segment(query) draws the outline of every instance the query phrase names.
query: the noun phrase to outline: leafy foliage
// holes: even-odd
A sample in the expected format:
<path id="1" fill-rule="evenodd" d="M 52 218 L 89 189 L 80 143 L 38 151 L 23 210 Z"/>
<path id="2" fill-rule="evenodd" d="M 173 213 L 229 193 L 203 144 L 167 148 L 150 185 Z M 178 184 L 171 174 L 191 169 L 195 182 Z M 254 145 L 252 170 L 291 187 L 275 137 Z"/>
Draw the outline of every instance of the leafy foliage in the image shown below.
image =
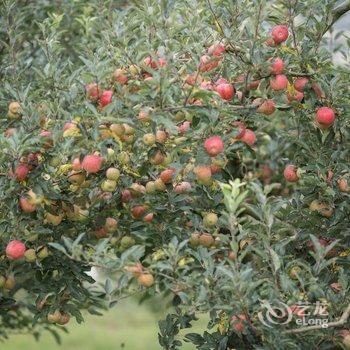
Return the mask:
<path id="1" fill-rule="evenodd" d="M 0 48 L 1 69 L 0 110 L 1 114 L 0 241 L 0 336 L 6 338 L 12 330 L 31 331 L 38 338 L 43 328 L 57 336 L 65 319 L 48 323 L 56 313 L 83 322 L 82 309 L 96 315 L 129 295 L 139 294 L 146 298 L 159 293 L 172 298 L 175 311 L 160 323 L 159 342 L 164 349 L 178 349 L 185 340 L 200 349 L 331 349 L 344 346 L 336 327 L 292 334 L 296 322 L 268 327 L 257 317 L 264 309 L 263 301 L 294 306 L 299 302 L 326 302 L 330 320 L 338 319 L 349 304 L 349 142 L 349 68 L 335 63 L 323 36 L 337 18 L 335 1 L 262 1 L 244 0 L 136 1 L 131 5 L 114 1 L 60 1 L 60 6 L 45 2 L 3 0 L 1 9 Z M 180 329 L 188 328 L 200 313 L 210 314 L 208 329 L 202 334 L 188 333 L 182 341 L 178 336 Z M 280 89 L 273 88 L 274 74 L 272 65 L 276 58 L 283 59 L 288 84 Z M 5 253 L 8 242 L 17 239 L 32 252 L 21 259 L 12 259 Z M 289 38 L 279 46 L 271 42 L 271 28 L 280 24 L 288 26 Z M 325 126 L 315 121 L 317 109 L 326 106 L 335 111 L 335 122 Z M 224 151 L 211 154 L 203 143 L 216 134 L 224 144 Z M 111 273 L 103 285 L 96 283 L 89 273 L 93 266 Z M 282 175 L 287 164 L 295 165 L 297 181 L 288 183 Z M 334 49 L 349 60 L 349 42 Z M 242 125 L 253 135 L 257 142 L 242 137 Z M 236 91 L 234 97 L 227 98 L 227 83 L 232 83 Z M 273 100 L 275 112 L 263 110 L 263 103 Z M 296 80 L 308 78 L 301 96 Z M 220 77 L 228 80 L 221 95 L 217 82 Z M 18 166 L 27 168 L 20 177 Z"/>

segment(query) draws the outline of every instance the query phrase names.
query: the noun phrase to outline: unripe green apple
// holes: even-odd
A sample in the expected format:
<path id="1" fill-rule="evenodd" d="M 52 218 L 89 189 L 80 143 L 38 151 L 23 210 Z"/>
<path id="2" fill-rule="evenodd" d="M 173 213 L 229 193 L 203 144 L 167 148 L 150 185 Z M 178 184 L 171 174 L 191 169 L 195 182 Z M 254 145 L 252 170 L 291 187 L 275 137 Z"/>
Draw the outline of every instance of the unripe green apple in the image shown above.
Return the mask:
<path id="1" fill-rule="evenodd" d="M 115 155 L 115 153 L 114 149 L 110 148 L 107 148 L 107 159 L 109 160 L 113 160 Z"/>
<path id="2" fill-rule="evenodd" d="M 35 262 L 36 260 L 36 253 L 34 249 L 27 249 L 24 254 L 25 260 L 28 262 Z"/>
<path id="3" fill-rule="evenodd" d="M 113 247 L 114 246 L 119 242 L 119 237 L 113 237 L 110 239 L 110 243 Z"/>
<path id="4" fill-rule="evenodd" d="M 216 225 L 218 220 L 218 218 L 217 214 L 213 213 L 209 213 L 205 215 L 203 219 L 203 223 L 205 227 L 212 227 Z"/>
<path id="5" fill-rule="evenodd" d="M 130 158 L 128 153 L 125 151 L 123 151 L 118 154 L 117 158 L 120 163 L 124 165 L 128 164 L 130 162 Z"/>
<path id="6" fill-rule="evenodd" d="M 37 255 L 38 259 L 42 260 L 48 257 L 49 255 L 49 251 L 47 247 L 45 246 L 43 247 L 38 251 Z"/>
<path id="7" fill-rule="evenodd" d="M 124 236 L 124 238 L 123 236 L 120 242 L 121 248 L 127 249 L 128 248 L 134 245 L 135 243 L 135 239 L 132 237 L 128 236 Z"/>
<path id="8" fill-rule="evenodd" d="M 189 241 L 190 244 L 195 247 L 199 245 L 199 240 L 200 234 L 198 233 L 192 233 L 190 238 Z"/>
<path id="9" fill-rule="evenodd" d="M 119 179 L 120 175 L 120 171 L 116 168 L 115 168 L 112 167 L 107 169 L 106 174 L 107 179 L 117 181 Z"/>
<path id="10" fill-rule="evenodd" d="M 155 189 L 158 191 L 162 191 L 166 190 L 166 186 L 162 180 L 161 179 L 157 179 L 154 181 Z"/>
<path id="11" fill-rule="evenodd" d="M 50 166 L 55 167 L 59 166 L 60 164 L 60 158 L 58 157 L 52 157 L 49 162 Z"/>
<path id="12" fill-rule="evenodd" d="M 154 134 L 148 133 L 144 135 L 142 140 L 145 145 L 150 146 L 155 144 L 156 138 Z"/>
<path id="13" fill-rule="evenodd" d="M 77 172 L 73 171 L 68 174 L 68 181 L 74 184 L 78 185 L 82 184 L 85 180 L 85 174 L 81 172 Z"/>
<path id="14" fill-rule="evenodd" d="M 116 181 L 107 179 L 108 180 L 103 181 L 103 183 L 101 185 L 101 189 L 106 192 L 111 192 L 115 191 L 116 187 L 117 187 L 117 183 Z"/>
<path id="15" fill-rule="evenodd" d="M 110 126 L 110 130 L 116 135 L 120 137 L 121 136 L 125 133 L 125 129 L 124 125 L 120 124 L 111 124 Z"/>
<path id="16" fill-rule="evenodd" d="M 151 194 L 155 193 L 156 192 L 156 188 L 155 183 L 154 181 L 149 181 L 148 183 L 147 181 L 145 188 L 146 186 L 146 193 Z"/>

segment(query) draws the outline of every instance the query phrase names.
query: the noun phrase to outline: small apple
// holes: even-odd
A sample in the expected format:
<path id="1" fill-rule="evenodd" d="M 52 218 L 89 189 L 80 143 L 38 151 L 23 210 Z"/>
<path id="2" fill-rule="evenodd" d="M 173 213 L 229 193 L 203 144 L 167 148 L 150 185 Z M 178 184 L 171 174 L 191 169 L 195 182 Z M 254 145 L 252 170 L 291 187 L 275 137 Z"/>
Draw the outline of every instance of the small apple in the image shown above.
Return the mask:
<path id="1" fill-rule="evenodd" d="M 247 318 L 245 314 L 238 314 L 240 315 L 235 315 L 231 317 L 230 323 L 233 330 L 239 333 L 241 333 L 243 332 L 245 328 L 245 324 L 247 320 Z"/>
<path id="2" fill-rule="evenodd" d="M 218 85 L 217 85 L 215 89 L 218 93 L 222 99 L 227 101 L 231 100 L 235 92 L 235 89 L 233 85 L 228 83 L 222 83 Z"/>
<path id="3" fill-rule="evenodd" d="M 212 174 L 210 166 L 197 166 L 194 170 L 194 172 L 197 178 L 198 183 L 204 185 L 211 185 L 212 183 Z"/>
<path id="4" fill-rule="evenodd" d="M 203 219 L 203 223 L 205 227 L 212 227 L 216 225 L 218 221 L 218 217 L 216 213 L 209 213 L 205 215 Z"/>
<path id="5" fill-rule="evenodd" d="M 50 313 L 47 315 L 47 319 L 48 323 L 58 323 L 60 321 L 61 315 L 60 311 L 57 310 L 52 313 Z"/>
<path id="6" fill-rule="evenodd" d="M 219 136 L 212 136 L 205 140 L 204 147 L 206 151 L 211 157 L 215 157 L 216 156 L 224 150 L 224 143 L 221 137 Z"/>
<path id="7" fill-rule="evenodd" d="M 240 140 L 245 143 L 251 146 L 253 146 L 256 142 L 256 136 L 254 132 L 250 129 L 246 129 L 245 133 L 244 134 L 241 138 Z"/>
<path id="8" fill-rule="evenodd" d="M 271 36 L 275 43 L 275 44 L 279 44 L 287 40 L 289 35 L 288 27 L 284 25 L 278 25 L 274 27 L 271 32 Z"/>
<path id="9" fill-rule="evenodd" d="M 341 176 L 337 181 L 338 188 L 340 192 L 346 193 L 350 193 L 350 187 L 348 183 L 348 179 L 344 176 Z"/>
<path id="10" fill-rule="evenodd" d="M 294 83 L 294 87 L 297 91 L 302 92 L 303 92 L 306 86 L 309 82 L 309 79 L 305 77 L 299 77 L 301 78 L 297 78 Z"/>
<path id="11" fill-rule="evenodd" d="M 126 71 L 123 69 L 118 68 L 113 72 L 112 77 L 113 80 L 120 83 L 121 85 L 125 85 L 128 81 L 128 76 L 126 75 Z"/>
<path id="12" fill-rule="evenodd" d="M 310 211 L 316 211 L 321 215 L 327 218 L 333 217 L 332 216 L 334 211 L 333 208 L 325 203 L 318 200 L 315 200 L 311 202 L 309 206 Z"/>
<path id="13" fill-rule="evenodd" d="M 118 181 L 118 180 L 120 176 L 120 172 L 117 168 L 111 167 L 107 169 L 106 174 L 107 179 L 111 180 Z"/>
<path id="14" fill-rule="evenodd" d="M 92 155 L 86 155 L 83 160 L 82 162 L 82 166 L 84 170 L 90 173 L 96 173 L 99 171 L 100 171 L 102 164 L 102 157 L 99 156 L 94 154 L 90 154 Z"/>
<path id="15" fill-rule="evenodd" d="M 160 173 L 160 178 L 163 182 L 165 184 L 172 182 L 173 176 L 175 175 L 176 171 L 176 169 L 174 168 L 168 168 Z"/>
<path id="16" fill-rule="evenodd" d="M 29 172 L 29 168 L 28 165 L 24 164 L 19 164 L 16 168 L 14 172 L 15 177 L 17 181 L 24 181 L 26 179 Z"/>
<path id="17" fill-rule="evenodd" d="M 20 207 L 23 212 L 27 213 L 31 213 L 35 211 L 36 210 L 36 206 L 35 204 L 31 204 L 28 200 L 28 199 L 24 197 L 20 197 L 19 202 Z"/>
<path id="18" fill-rule="evenodd" d="M 154 278 L 152 274 L 148 273 L 142 273 L 138 276 L 137 280 L 140 285 L 148 288 L 152 286 L 153 286 L 154 282 Z"/>
<path id="19" fill-rule="evenodd" d="M 276 109 L 274 100 L 268 99 L 266 100 L 260 104 L 257 110 L 258 112 L 266 115 L 270 115 L 274 113 Z"/>
<path id="20" fill-rule="evenodd" d="M 271 70 L 272 74 L 277 75 L 282 74 L 284 69 L 284 62 L 281 58 L 277 57 L 273 62 L 271 66 Z"/>
<path id="21" fill-rule="evenodd" d="M 202 233 L 199 237 L 199 244 L 203 246 L 208 248 L 214 245 L 215 241 L 212 235 L 208 233 Z"/>
<path id="22" fill-rule="evenodd" d="M 316 122 L 323 128 L 328 128 L 334 123 L 335 119 L 335 114 L 333 110 L 331 108 L 327 107 L 322 107 L 318 109 L 316 113 Z"/>
<path id="23" fill-rule="evenodd" d="M 279 74 L 275 76 L 275 78 L 270 80 L 270 88 L 275 91 L 285 90 L 287 88 L 288 84 L 288 80 L 286 76 L 282 74 Z"/>
<path id="24" fill-rule="evenodd" d="M 35 262 L 36 260 L 36 254 L 35 249 L 27 249 L 24 254 L 25 260 L 28 262 Z"/>
<path id="25" fill-rule="evenodd" d="M 106 192 L 113 192 L 115 191 L 117 186 L 117 182 L 114 180 L 106 179 L 108 180 L 104 180 L 101 185 L 101 189 Z"/>
<path id="26" fill-rule="evenodd" d="M 104 90 L 99 99 L 99 104 L 100 108 L 103 108 L 108 105 L 112 102 L 113 91 L 111 90 Z"/>
<path id="27" fill-rule="evenodd" d="M 7 257 L 12 260 L 16 260 L 22 258 L 24 255 L 26 248 L 24 244 L 21 241 L 17 240 L 12 240 L 7 244 L 5 252 Z"/>
<path id="28" fill-rule="evenodd" d="M 291 182 L 297 182 L 299 179 L 298 172 L 297 174 L 297 169 L 293 164 L 292 166 L 291 164 L 286 166 L 283 173 L 286 180 L 286 181 Z"/>

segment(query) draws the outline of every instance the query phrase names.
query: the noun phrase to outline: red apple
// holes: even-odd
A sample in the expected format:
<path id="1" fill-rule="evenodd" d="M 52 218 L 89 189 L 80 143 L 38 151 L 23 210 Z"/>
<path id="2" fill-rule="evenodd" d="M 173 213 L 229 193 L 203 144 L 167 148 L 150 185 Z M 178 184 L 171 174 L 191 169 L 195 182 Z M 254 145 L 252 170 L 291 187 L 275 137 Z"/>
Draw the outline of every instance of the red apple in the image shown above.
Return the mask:
<path id="1" fill-rule="evenodd" d="M 203 55 L 200 59 L 199 69 L 201 72 L 205 72 L 210 71 L 214 69 L 218 66 L 220 61 L 216 58 L 211 58 L 211 57 L 207 55 Z"/>
<path id="2" fill-rule="evenodd" d="M 209 81 L 202 81 L 200 85 L 200 88 L 204 90 L 210 91 L 213 90 L 213 86 L 211 82 Z"/>
<path id="3" fill-rule="evenodd" d="M 21 208 L 23 212 L 28 213 L 34 212 L 36 209 L 36 204 L 31 204 L 28 200 L 28 199 L 24 197 L 20 197 L 19 202 L 20 208 Z"/>
<path id="4" fill-rule="evenodd" d="M 222 84 L 217 85 L 215 89 L 219 94 L 222 99 L 227 100 L 231 100 L 235 92 L 235 89 L 233 85 L 231 84 L 226 83 L 222 83 Z"/>
<path id="5" fill-rule="evenodd" d="M 256 142 L 256 136 L 254 132 L 250 129 L 246 129 L 244 134 L 241 138 L 241 141 L 251 146 L 253 146 Z"/>
<path id="6" fill-rule="evenodd" d="M 143 220 L 146 222 L 152 222 L 154 218 L 154 213 L 148 213 L 148 214 L 144 216 Z"/>
<path id="7" fill-rule="evenodd" d="M 186 121 L 184 122 L 177 127 L 177 128 L 180 134 L 181 133 L 185 133 L 190 127 L 191 123 L 190 121 Z"/>
<path id="8" fill-rule="evenodd" d="M 274 100 L 269 99 L 267 100 L 266 100 L 259 106 L 257 110 L 258 112 L 266 115 L 270 115 L 274 113 L 276 109 Z"/>
<path id="9" fill-rule="evenodd" d="M 229 84 L 229 82 L 224 78 L 219 78 L 215 83 L 216 86 L 222 84 Z"/>
<path id="10" fill-rule="evenodd" d="M 161 180 L 166 184 L 171 182 L 174 175 L 176 171 L 176 169 L 174 168 L 169 168 L 161 172 L 160 177 Z"/>
<path id="11" fill-rule="evenodd" d="M 301 102 L 303 100 L 304 96 L 303 92 L 298 91 L 294 91 L 294 93 L 287 92 L 287 99 L 289 103 L 294 102 L 292 101 Z"/>
<path id="12" fill-rule="evenodd" d="M 217 56 L 221 56 L 225 51 L 225 46 L 223 44 L 219 43 L 218 44 L 214 44 L 208 48 L 208 52 L 210 55 Z"/>
<path id="13" fill-rule="evenodd" d="M 188 85 L 193 86 L 197 83 L 200 83 L 202 81 L 202 77 L 198 74 L 197 73 L 194 73 L 187 75 L 185 79 L 185 81 Z"/>
<path id="14" fill-rule="evenodd" d="M 182 182 L 178 184 L 174 187 L 174 192 L 178 194 L 184 193 L 191 189 L 191 184 L 189 182 L 185 181 L 183 182 Z"/>
<path id="15" fill-rule="evenodd" d="M 274 47 L 276 46 L 276 44 L 273 38 L 271 37 L 270 37 L 266 39 L 265 43 L 267 46 Z"/>
<path id="16" fill-rule="evenodd" d="M 100 108 L 102 108 L 106 106 L 112 102 L 113 91 L 111 90 L 104 90 L 99 99 L 99 104 Z"/>
<path id="17" fill-rule="evenodd" d="M 75 158 L 74 160 L 73 158 L 72 167 L 72 168 L 74 171 L 78 171 L 82 169 L 82 166 L 79 158 Z"/>
<path id="18" fill-rule="evenodd" d="M 221 137 L 219 136 L 214 136 L 207 138 L 204 144 L 204 146 L 206 151 L 210 156 L 214 157 L 220 153 L 223 152 L 224 148 L 224 143 Z"/>
<path id="19" fill-rule="evenodd" d="M 26 179 L 29 172 L 29 167 L 25 164 L 19 164 L 16 168 L 14 174 L 16 178 L 17 181 L 24 181 Z"/>
<path id="20" fill-rule="evenodd" d="M 308 84 L 309 80 L 308 78 L 304 77 L 299 77 L 301 78 L 297 78 L 294 83 L 294 87 L 297 91 L 302 92 L 304 91 L 306 85 Z"/>
<path id="21" fill-rule="evenodd" d="M 278 25 L 274 27 L 271 32 L 271 36 L 275 43 L 275 44 L 279 44 L 287 40 L 289 35 L 288 28 L 287 26 L 283 25 Z"/>
<path id="22" fill-rule="evenodd" d="M 285 90 L 287 88 L 288 84 L 288 80 L 286 76 L 282 74 L 279 74 L 275 76 L 275 79 L 271 79 L 270 82 L 270 88 L 275 91 Z"/>
<path id="23" fill-rule="evenodd" d="M 125 71 L 126 70 L 118 68 L 120 69 L 116 69 L 113 73 L 113 80 L 118 82 L 122 85 L 124 85 L 126 84 L 128 80 L 128 76 L 127 76 Z"/>
<path id="24" fill-rule="evenodd" d="M 157 62 L 153 60 L 151 56 L 147 56 L 144 60 L 143 62 L 145 66 L 147 66 L 153 69 L 156 69 L 158 66 Z"/>
<path id="25" fill-rule="evenodd" d="M 18 240 L 13 240 L 9 242 L 6 247 L 6 255 L 9 259 L 14 260 L 19 259 L 23 257 L 26 249 L 25 245 L 20 241 Z"/>
<path id="26" fill-rule="evenodd" d="M 284 178 L 289 182 L 297 182 L 299 179 L 299 177 L 297 173 L 297 168 L 293 165 L 287 165 L 284 170 L 283 175 L 284 173 Z"/>
<path id="27" fill-rule="evenodd" d="M 234 330 L 239 333 L 241 333 L 244 331 L 245 327 L 245 322 L 247 319 L 246 315 L 244 314 L 241 314 L 232 316 L 230 322 L 233 330 Z"/>
<path id="28" fill-rule="evenodd" d="M 280 58 L 276 58 L 273 62 L 271 66 L 271 70 L 272 74 L 276 75 L 281 74 L 283 73 L 284 67 L 284 61 Z"/>
<path id="29" fill-rule="evenodd" d="M 147 207 L 143 205 L 136 205 L 138 206 L 134 206 L 131 210 L 131 213 L 133 217 L 133 218 L 137 219 L 141 218 L 141 217 L 145 212 L 147 208 Z"/>
<path id="30" fill-rule="evenodd" d="M 123 192 L 122 190 L 121 199 L 123 203 L 126 203 L 131 200 L 132 196 L 130 191 L 128 190 L 124 190 Z"/>
<path id="31" fill-rule="evenodd" d="M 333 123 L 335 120 L 335 114 L 333 110 L 331 108 L 327 107 L 322 107 L 318 109 L 316 115 L 316 121 L 321 127 L 326 128 L 330 127 Z"/>
<path id="32" fill-rule="evenodd" d="M 87 97 L 92 100 L 96 100 L 99 98 L 100 94 L 100 89 L 98 84 L 94 83 L 90 83 L 85 86 L 86 92 Z"/>
<path id="33" fill-rule="evenodd" d="M 94 154 L 90 154 L 92 155 L 86 155 L 83 160 L 82 162 L 82 166 L 84 170 L 90 173 L 96 173 L 101 169 L 102 161 L 102 157 L 99 156 Z"/>

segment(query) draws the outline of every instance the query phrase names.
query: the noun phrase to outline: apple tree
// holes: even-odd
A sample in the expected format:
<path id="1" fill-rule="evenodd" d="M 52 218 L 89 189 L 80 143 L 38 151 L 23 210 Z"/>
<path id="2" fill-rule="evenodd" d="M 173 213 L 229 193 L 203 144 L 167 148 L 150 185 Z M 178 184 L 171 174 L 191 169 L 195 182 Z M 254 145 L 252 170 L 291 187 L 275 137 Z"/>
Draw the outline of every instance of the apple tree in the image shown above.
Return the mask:
<path id="1" fill-rule="evenodd" d="M 350 220 L 349 39 L 332 27 L 350 8 L 349 1 L 317 0 L 243 0 L 133 1 L 64 1 L 58 3 L 3 0 L 1 9 L 0 88 L 1 133 L 0 212 L 0 336 L 5 339 L 13 332 L 32 332 L 37 338 L 46 329 L 59 339 L 59 331 L 74 317 L 78 323 L 83 322 L 83 311 L 98 315 L 105 309 L 116 305 L 128 296 L 137 295 L 143 299 L 158 295 L 171 300 L 173 306 L 165 320 L 159 321 L 159 344 L 165 349 L 179 349 L 185 341 L 200 349 L 350 349 L 349 244 Z M 182 340 L 180 330 L 189 328 L 202 313 L 209 317 L 208 328 L 199 334 L 186 330 Z M 93 267 L 110 275 L 103 283 L 96 282 L 90 272 Z"/>

